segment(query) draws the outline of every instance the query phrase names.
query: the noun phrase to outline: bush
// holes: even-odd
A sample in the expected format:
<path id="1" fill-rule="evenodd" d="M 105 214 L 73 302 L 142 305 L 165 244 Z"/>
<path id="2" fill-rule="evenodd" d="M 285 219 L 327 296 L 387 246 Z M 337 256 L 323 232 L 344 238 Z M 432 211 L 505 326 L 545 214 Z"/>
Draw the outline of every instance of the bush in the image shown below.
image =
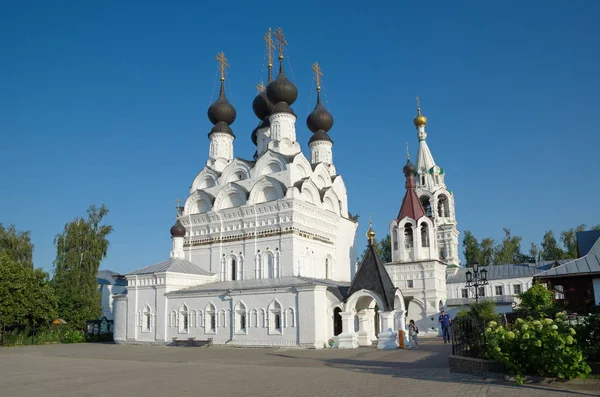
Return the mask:
<path id="1" fill-rule="evenodd" d="M 495 322 L 490 322 L 486 331 L 488 355 L 498 360 L 505 366 L 506 370 L 517 375 L 517 379 L 521 384 L 525 375 L 536 375 L 566 379 L 571 379 L 589 374 L 591 370 L 584 360 L 582 349 L 576 343 L 576 330 L 570 327 L 564 314 L 558 313 L 555 320 L 549 318 L 538 320 L 529 317 L 525 320 L 517 319 L 515 323 L 506 327 L 500 326 Z"/>
<path id="2" fill-rule="evenodd" d="M 574 326 L 577 333 L 576 338 L 579 346 L 582 347 L 588 361 L 600 362 L 600 314 L 587 316 L 582 323 Z"/>
<path id="3" fill-rule="evenodd" d="M 464 309 L 457 313 L 456 318 L 462 318 L 466 317 L 478 319 L 482 320 L 486 322 L 498 320 L 499 315 L 495 312 L 496 306 L 493 301 L 484 300 L 477 303 L 472 303 L 468 308 L 468 310 Z"/>
<path id="4" fill-rule="evenodd" d="M 85 342 L 85 335 L 83 331 L 79 330 L 67 330 L 63 335 L 61 341 L 61 343 L 81 343 Z"/>
<path id="5" fill-rule="evenodd" d="M 531 288 L 519 295 L 520 302 L 518 306 L 518 312 L 522 313 L 525 316 L 531 316 L 538 318 L 552 317 L 557 313 L 558 309 L 555 304 L 552 292 L 542 285 L 537 283 L 535 283 Z"/>

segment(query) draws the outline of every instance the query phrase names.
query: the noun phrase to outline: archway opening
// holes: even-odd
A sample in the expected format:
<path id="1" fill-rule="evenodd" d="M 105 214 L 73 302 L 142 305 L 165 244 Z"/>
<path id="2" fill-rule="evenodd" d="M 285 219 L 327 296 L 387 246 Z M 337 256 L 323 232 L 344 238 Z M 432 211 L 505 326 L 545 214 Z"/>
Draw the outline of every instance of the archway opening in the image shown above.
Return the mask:
<path id="1" fill-rule="evenodd" d="M 342 310 L 338 307 L 337 306 L 334 310 L 334 317 L 333 321 L 334 331 L 334 336 L 337 336 L 342 333 L 342 321 L 341 312 Z"/>

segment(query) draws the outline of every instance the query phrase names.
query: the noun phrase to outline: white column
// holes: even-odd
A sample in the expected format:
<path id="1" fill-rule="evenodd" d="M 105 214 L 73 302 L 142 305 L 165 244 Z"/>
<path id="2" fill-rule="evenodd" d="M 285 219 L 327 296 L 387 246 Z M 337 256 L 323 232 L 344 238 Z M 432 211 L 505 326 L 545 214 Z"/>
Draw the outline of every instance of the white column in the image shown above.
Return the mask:
<path id="1" fill-rule="evenodd" d="M 358 341 L 358 337 L 354 330 L 354 314 L 351 312 L 341 312 L 340 314 L 342 318 L 342 333 L 338 337 L 338 348 L 356 348 L 359 346 Z"/>
<path id="2" fill-rule="evenodd" d="M 397 349 L 396 336 L 396 332 L 394 329 L 394 313 L 393 309 L 392 311 L 383 312 L 379 312 L 380 317 L 382 321 L 382 332 L 378 336 L 379 341 L 377 347 L 379 349 Z"/>
<path id="3" fill-rule="evenodd" d="M 357 313 L 359 319 L 359 323 L 358 342 L 359 346 L 368 346 L 372 344 L 372 332 L 368 332 L 372 322 L 369 321 L 369 314 L 366 309 L 362 311 Z"/>

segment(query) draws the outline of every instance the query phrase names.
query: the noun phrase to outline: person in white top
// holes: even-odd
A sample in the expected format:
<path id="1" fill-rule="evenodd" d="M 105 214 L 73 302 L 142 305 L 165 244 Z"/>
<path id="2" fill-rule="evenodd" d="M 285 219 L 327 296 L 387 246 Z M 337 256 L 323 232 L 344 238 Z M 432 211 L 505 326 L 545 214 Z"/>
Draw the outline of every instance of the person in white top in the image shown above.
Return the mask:
<path id="1" fill-rule="evenodd" d="M 408 349 L 412 349 L 412 343 L 414 340 L 415 347 L 419 349 L 418 337 L 418 333 L 419 331 L 417 326 L 415 325 L 414 320 L 410 320 L 408 327 L 408 332 L 409 336 L 408 341 Z"/>

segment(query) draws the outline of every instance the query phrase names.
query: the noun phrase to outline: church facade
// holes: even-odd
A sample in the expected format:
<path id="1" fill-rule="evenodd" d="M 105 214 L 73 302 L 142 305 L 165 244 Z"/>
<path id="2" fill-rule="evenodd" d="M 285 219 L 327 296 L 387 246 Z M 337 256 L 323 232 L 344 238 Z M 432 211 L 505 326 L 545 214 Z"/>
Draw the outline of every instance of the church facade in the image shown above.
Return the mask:
<path id="1" fill-rule="evenodd" d="M 294 346 L 320 348 L 332 344 L 343 349 L 375 344 L 380 348 L 396 348 L 396 329 L 405 327 L 406 303 L 401 291 L 393 283 L 371 244 L 374 234 L 370 230 L 367 254 L 353 278 L 351 273 L 352 259 L 356 257 L 355 240 L 358 223 L 348 210 L 348 199 L 344 181 L 333 162 L 333 141 L 329 135 L 334 119 L 320 100 L 320 67 L 313 64 L 317 86 L 317 104 L 305 122 L 312 134 L 309 142 L 310 156 L 304 155 L 296 138 L 296 116 L 291 106 L 297 98 L 297 88 L 285 75 L 283 64 L 284 36 L 279 28 L 275 33 L 279 50 L 279 72 L 276 79 L 271 78 L 273 41 L 270 30 L 266 37 L 269 60 L 268 85 L 254 98 L 253 109 L 259 121 L 251 137 L 257 148 L 252 161 L 233 156 L 235 136 L 231 127 L 236 117 L 236 110 L 226 97 L 224 87 L 226 60 L 222 53 L 216 56 L 220 63 L 221 85 L 219 97 L 208 109 L 208 117 L 213 126 L 209 133 L 209 155 L 205 166 L 194 178 L 189 195 L 178 211 L 176 223 L 171 229 L 173 249 L 168 260 L 126 274 L 127 291 L 114 297 L 115 325 L 114 340 L 118 343 L 166 344 L 185 339 L 211 340 L 213 344 L 249 346 Z"/>

